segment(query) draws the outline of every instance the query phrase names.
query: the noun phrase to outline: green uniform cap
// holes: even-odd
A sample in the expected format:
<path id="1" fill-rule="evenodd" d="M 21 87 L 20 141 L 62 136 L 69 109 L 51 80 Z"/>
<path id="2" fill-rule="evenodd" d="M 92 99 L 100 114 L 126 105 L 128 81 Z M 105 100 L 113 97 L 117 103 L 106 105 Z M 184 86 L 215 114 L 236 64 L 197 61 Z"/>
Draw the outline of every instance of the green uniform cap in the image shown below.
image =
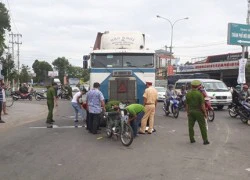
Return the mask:
<path id="1" fill-rule="evenodd" d="M 191 83 L 192 86 L 198 86 L 202 83 L 198 80 L 193 80 Z"/>

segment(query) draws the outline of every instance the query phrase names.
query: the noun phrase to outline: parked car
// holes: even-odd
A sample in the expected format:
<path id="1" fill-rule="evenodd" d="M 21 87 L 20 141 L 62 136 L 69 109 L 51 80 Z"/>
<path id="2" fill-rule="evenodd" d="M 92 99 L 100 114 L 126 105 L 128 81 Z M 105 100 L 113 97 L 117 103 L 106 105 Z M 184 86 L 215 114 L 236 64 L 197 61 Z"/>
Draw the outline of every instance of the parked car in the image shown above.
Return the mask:
<path id="1" fill-rule="evenodd" d="M 76 86 L 72 86 L 71 89 L 72 87 L 72 92 L 79 92 L 81 90 Z"/>
<path id="2" fill-rule="evenodd" d="M 164 87 L 163 87 L 158 86 L 154 88 L 158 91 L 158 99 L 156 100 L 160 101 L 164 101 L 165 99 L 166 88 Z"/>

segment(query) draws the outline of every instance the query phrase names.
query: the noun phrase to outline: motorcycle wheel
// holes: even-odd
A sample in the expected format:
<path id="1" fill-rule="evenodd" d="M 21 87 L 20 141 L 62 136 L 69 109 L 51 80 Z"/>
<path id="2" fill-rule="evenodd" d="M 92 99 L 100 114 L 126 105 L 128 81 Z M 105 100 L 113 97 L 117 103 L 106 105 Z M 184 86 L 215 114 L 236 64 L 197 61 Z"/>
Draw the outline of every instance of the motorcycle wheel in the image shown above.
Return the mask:
<path id="1" fill-rule="evenodd" d="M 110 138 L 111 138 L 113 134 L 112 131 L 111 121 L 108 117 L 107 119 L 106 132 L 107 137 Z"/>
<path id="2" fill-rule="evenodd" d="M 231 118 L 232 117 L 234 118 L 238 115 L 235 111 L 235 107 L 231 107 L 233 108 L 229 108 L 228 112 Z"/>
<path id="3" fill-rule="evenodd" d="M 13 101 L 17 101 L 19 99 L 13 96 Z"/>
<path id="4" fill-rule="evenodd" d="M 122 143 L 124 146 L 128 146 L 131 145 L 132 141 L 133 143 L 133 131 L 131 127 L 132 126 L 130 126 L 126 123 L 125 122 L 123 126 L 123 130 L 121 130 L 121 132 L 120 139 Z"/>
<path id="5" fill-rule="evenodd" d="M 208 120 L 211 122 L 214 120 L 215 116 L 215 114 L 213 110 L 208 110 L 207 113 Z"/>
<path id="6" fill-rule="evenodd" d="M 247 123 L 248 121 L 248 119 L 241 115 L 240 114 L 240 118 L 243 123 Z"/>
<path id="7" fill-rule="evenodd" d="M 172 107 L 172 112 L 174 117 L 177 118 L 178 118 L 179 112 L 179 108 Z"/>
<path id="8" fill-rule="evenodd" d="M 32 101 L 32 96 L 31 95 L 28 97 L 29 101 Z"/>
<path id="9" fill-rule="evenodd" d="M 36 95 L 35 98 L 38 102 L 39 101 L 41 100 L 41 97 Z"/>

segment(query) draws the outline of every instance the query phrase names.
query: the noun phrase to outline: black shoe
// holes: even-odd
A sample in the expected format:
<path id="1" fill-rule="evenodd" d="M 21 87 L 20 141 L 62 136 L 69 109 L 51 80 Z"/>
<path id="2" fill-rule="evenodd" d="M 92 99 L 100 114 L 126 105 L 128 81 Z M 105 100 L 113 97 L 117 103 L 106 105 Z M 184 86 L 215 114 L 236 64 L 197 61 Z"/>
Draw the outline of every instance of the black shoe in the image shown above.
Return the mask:
<path id="1" fill-rule="evenodd" d="M 190 143 L 195 143 L 197 141 L 193 140 L 190 140 Z"/>
<path id="2" fill-rule="evenodd" d="M 204 141 L 204 143 L 202 144 L 207 145 L 211 143 L 208 141 Z"/>
<path id="3" fill-rule="evenodd" d="M 1 120 L 0 119 L 0 123 L 5 123 L 5 121 Z"/>
<path id="4" fill-rule="evenodd" d="M 53 128 L 53 125 L 47 125 L 47 128 Z"/>
<path id="5" fill-rule="evenodd" d="M 52 120 L 50 121 L 53 123 L 56 121 Z"/>
<path id="6" fill-rule="evenodd" d="M 156 128 L 155 130 L 154 128 L 152 132 L 156 132 Z"/>
<path id="7" fill-rule="evenodd" d="M 76 122 L 80 122 L 77 120 L 73 121 Z"/>

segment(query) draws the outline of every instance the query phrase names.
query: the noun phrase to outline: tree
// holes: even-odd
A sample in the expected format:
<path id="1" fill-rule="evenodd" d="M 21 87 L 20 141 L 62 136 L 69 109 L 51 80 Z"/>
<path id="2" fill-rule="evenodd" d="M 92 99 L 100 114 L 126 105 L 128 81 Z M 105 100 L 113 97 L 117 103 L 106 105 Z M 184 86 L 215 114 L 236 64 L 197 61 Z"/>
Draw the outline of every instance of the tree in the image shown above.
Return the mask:
<path id="1" fill-rule="evenodd" d="M 4 37 L 6 29 L 8 31 L 10 31 L 11 30 L 10 19 L 9 13 L 4 4 L 0 2 L 0 56 L 2 56 L 3 52 L 6 47 L 5 42 L 5 37 Z"/>
<path id="2" fill-rule="evenodd" d="M 9 77 L 11 76 L 11 75 L 14 70 L 15 66 L 14 62 L 11 57 L 11 55 L 8 55 L 6 58 L 2 57 L 0 57 L 0 61 L 2 65 L 2 69 L 3 67 L 1 74 L 7 79 L 11 81 L 13 79 Z"/>
<path id="3" fill-rule="evenodd" d="M 59 71 L 58 72 L 59 78 L 62 83 L 63 81 L 63 79 L 67 72 L 68 68 L 70 65 L 69 60 L 64 57 L 58 57 L 57 59 L 52 62 L 53 67 L 54 65 L 55 70 Z"/>
<path id="4" fill-rule="evenodd" d="M 52 71 L 53 69 L 52 67 L 48 62 L 44 61 L 35 60 L 32 66 L 33 70 L 36 73 L 36 77 L 34 78 L 34 82 L 45 82 L 48 75 L 48 71 Z"/>
<path id="5" fill-rule="evenodd" d="M 68 68 L 67 72 L 68 76 L 68 78 L 84 78 L 84 80 L 85 82 L 89 80 L 89 74 L 88 70 L 84 70 L 82 67 L 74 66 L 70 65 Z"/>
<path id="6" fill-rule="evenodd" d="M 21 83 L 25 83 L 23 82 L 27 83 L 25 82 L 30 82 L 31 78 L 30 72 L 30 68 L 27 66 L 23 64 L 22 65 L 21 71 L 19 77 Z"/>

